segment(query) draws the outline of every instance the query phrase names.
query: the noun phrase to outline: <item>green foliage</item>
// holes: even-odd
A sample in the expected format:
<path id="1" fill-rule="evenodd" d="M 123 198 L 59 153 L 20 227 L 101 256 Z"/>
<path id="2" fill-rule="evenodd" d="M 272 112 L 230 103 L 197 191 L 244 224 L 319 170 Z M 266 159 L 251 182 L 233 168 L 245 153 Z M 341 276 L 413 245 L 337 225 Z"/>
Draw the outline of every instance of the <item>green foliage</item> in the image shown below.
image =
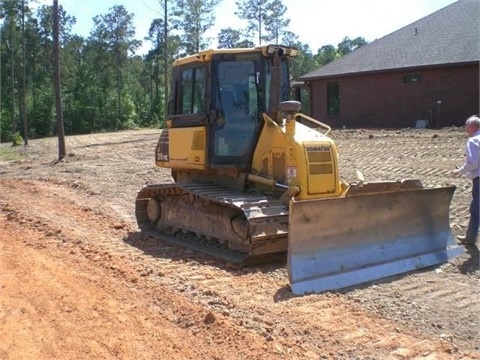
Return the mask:
<path id="1" fill-rule="evenodd" d="M 219 32 L 218 37 L 218 43 L 217 48 L 251 48 L 255 46 L 253 42 L 244 37 L 243 33 L 241 31 L 232 29 L 233 28 L 226 28 L 228 29 L 223 29 Z"/>
<path id="2" fill-rule="evenodd" d="M 193 54 L 205 49 L 209 42 L 204 36 L 205 32 L 214 25 L 215 20 L 214 11 L 215 7 L 219 4 L 220 0 L 176 0 L 173 23 L 180 30 L 182 34 L 180 37 L 182 41 L 181 47 L 184 51 L 184 54 Z"/>
<path id="3" fill-rule="evenodd" d="M 7 134 L 9 130 L 11 127 L 9 120 L 8 122 L 9 117 L 8 112 L 3 109 L 0 106 L 0 143 L 3 141 L 7 141 Z"/>
<path id="4" fill-rule="evenodd" d="M 235 30 L 229 27 L 229 28 L 221 30 L 218 35 L 218 43 L 217 47 L 220 48 L 235 48 L 236 46 L 240 41 L 241 36 L 241 32 L 239 30 Z"/>
<path id="5" fill-rule="evenodd" d="M 300 50 L 299 55 L 291 62 L 290 67 L 290 75 L 292 79 L 297 79 L 302 75 L 307 73 L 317 68 L 318 67 L 315 61 L 310 49 L 308 45 L 306 45 L 299 43 L 288 44 L 295 47 Z"/>
<path id="6" fill-rule="evenodd" d="M 267 6 L 267 15 L 264 20 L 266 33 L 264 37 L 265 40 L 270 43 L 279 44 L 280 39 L 284 36 L 291 20 L 285 19 L 284 16 L 287 9 L 283 4 L 281 0 L 272 0 Z"/>
<path id="7" fill-rule="evenodd" d="M 29 132 L 37 137 L 45 137 L 53 135 L 56 122 L 55 121 L 55 102 L 53 90 L 50 86 L 46 85 L 46 86 L 38 89 L 36 94 L 37 98 L 37 102 L 34 109 L 28 115 L 31 124 Z"/>
<path id="8" fill-rule="evenodd" d="M 367 42 L 364 38 L 360 37 L 358 37 L 352 40 L 347 37 L 346 36 L 338 46 L 337 53 L 339 57 L 343 56 L 353 51 L 362 46 L 367 44 Z"/>
<path id="9" fill-rule="evenodd" d="M 171 96 L 171 68 L 173 61 L 181 55 L 193 53 L 206 48 L 212 40 L 204 36 L 214 24 L 214 13 L 221 0 L 161 0 L 155 10 L 161 17 L 152 21 L 146 40 L 152 45 L 146 56 L 133 56 L 141 43 L 135 39 L 134 15 L 122 6 L 113 6 L 107 13 L 94 16 L 94 23 L 89 36 L 84 38 L 71 33 L 76 18 L 66 13 L 61 6 L 59 10 L 61 74 L 64 128 L 67 135 L 145 127 L 163 127 L 166 121 L 168 100 Z M 39 6 L 34 14 L 30 9 L 33 0 L 25 0 L 25 8 L 21 6 L 21 0 L 0 0 L 0 14 L 2 18 L 0 33 L 1 111 L 0 133 L 1 141 L 23 143 L 18 133 L 22 132 L 23 96 L 25 97 L 29 138 L 51 136 L 56 134 L 56 112 L 53 83 L 52 52 L 52 6 L 47 5 Z M 255 47 L 253 40 L 295 46 L 301 50 L 300 55 L 292 62 L 290 78 L 295 79 L 366 44 L 363 38 L 350 39 L 346 37 L 338 46 L 328 45 L 321 47 L 314 56 L 308 46 L 299 42 L 296 34 L 288 31 L 289 19 L 285 18 L 286 9 L 281 0 L 237 0 L 237 16 L 246 21 L 246 28 L 222 29 L 218 37 L 218 48 Z M 25 33 L 20 25 L 25 18 Z M 25 41 L 25 51 L 22 45 Z"/>
<path id="10" fill-rule="evenodd" d="M 284 36 L 291 20 L 284 18 L 287 7 L 283 5 L 282 0 L 239 0 L 235 2 L 238 10 L 235 13 L 239 18 L 247 21 L 248 25 L 246 30 L 246 34 L 252 36 L 257 36 L 258 44 L 267 43 L 272 43 L 279 44 L 279 42 Z"/>
<path id="11" fill-rule="evenodd" d="M 23 138 L 19 132 L 17 132 L 13 134 L 12 141 L 12 145 L 15 146 L 19 146 L 23 144 L 24 143 L 24 139 Z"/>

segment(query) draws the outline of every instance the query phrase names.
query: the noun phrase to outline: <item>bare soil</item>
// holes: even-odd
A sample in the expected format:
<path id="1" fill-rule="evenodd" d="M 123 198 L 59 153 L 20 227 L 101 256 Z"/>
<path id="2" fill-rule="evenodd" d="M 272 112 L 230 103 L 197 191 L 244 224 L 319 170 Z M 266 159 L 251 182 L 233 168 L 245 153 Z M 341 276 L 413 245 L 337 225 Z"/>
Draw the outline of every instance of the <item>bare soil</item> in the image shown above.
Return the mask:
<path id="1" fill-rule="evenodd" d="M 0 359 L 374 359 L 480 359 L 480 275 L 478 250 L 473 248 L 444 265 L 340 291 L 295 297 L 289 288 L 285 262 L 244 268 L 144 236 L 138 232 L 134 216 L 134 200 L 139 189 L 146 184 L 172 182 L 169 172 L 154 166 L 154 150 L 160 130 L 133 131 L 67 137 L 68 157 L 56 163 L 57 142 L 55 138 L 31 140 L 27 147 L 11 148 L 9 144 L 0 144 L 0 150 L 10 150 L 21 155 L 17 160 L 0 160 Z M 455 235 L 463 234 L 468 220 L 470 185 L 467 179 L 451 177 L 451 169 L 463 162 L 464 129 L 450 128 L 439 130 L 342 130 L 331 133 L 340 150 L 342 177 L 353 182 L 359 169 L 367 180 L 392 180 L 419 177 L 427 187 L 457 185 L 451 208 L 451 226 Z"/>

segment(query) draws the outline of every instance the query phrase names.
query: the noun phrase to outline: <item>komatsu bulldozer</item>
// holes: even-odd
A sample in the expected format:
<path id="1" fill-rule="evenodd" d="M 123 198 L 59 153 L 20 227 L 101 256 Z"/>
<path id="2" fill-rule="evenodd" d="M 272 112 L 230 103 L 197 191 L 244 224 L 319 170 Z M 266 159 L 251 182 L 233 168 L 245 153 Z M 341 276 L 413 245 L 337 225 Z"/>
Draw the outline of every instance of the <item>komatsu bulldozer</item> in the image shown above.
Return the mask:
<path id="1" fill-rule="evenodd" d="M 347 183 L 341 179 L 338 162 L 338 150 L 330 135 L 331 127 L 299 112 L 302 104 L 291 100 L 289 65 L 298 52 L 295 48 L 277 45 L 269 45 L 246 49 L 211 49 L 174 61 L 172 76 L 172 98 L 169 103 L 169 114 L 155 150 L 156 166 L 170 169 L 174 183 L 148 185 L 138 193 L 136 201 L 136 218 L 141 231 L 167 241 L 239 263 L 265 262 L 287 256 L 287 268 L 292 291 L 297 294 L 338 289 L 442 263 L 461 253 L 463 249 L 455 244 L 449 224 L 449 207 L 455 188 L 449 187 L 426 189 L 418 179 L 394 181 Z"/>

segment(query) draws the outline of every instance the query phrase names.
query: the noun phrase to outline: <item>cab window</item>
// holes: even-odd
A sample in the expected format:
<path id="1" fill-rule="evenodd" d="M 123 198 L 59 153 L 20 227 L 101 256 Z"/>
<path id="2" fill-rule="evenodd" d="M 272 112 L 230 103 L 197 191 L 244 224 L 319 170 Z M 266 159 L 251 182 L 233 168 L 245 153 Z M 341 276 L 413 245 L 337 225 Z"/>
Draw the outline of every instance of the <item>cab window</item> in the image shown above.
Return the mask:
<path id="1" fill-rule="evenodd" d="M 180 90 L 181 94 L 180 99 L 181 100 L 180 107 L 180 114 L 205 114 L 205 102 L 206 80 L 206 68 L 197 68 L 195 69 L 187 69 L 183 71 L 181 75 Z"/>

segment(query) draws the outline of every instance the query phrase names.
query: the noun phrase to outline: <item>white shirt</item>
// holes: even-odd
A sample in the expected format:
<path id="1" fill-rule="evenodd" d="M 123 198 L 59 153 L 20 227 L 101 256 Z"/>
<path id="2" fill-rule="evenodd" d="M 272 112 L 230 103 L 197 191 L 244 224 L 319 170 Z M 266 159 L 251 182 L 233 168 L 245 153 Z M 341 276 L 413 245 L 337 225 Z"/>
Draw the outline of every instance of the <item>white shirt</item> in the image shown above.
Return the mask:
<path id="1" fill-rule="evenodd" d="M 468 140 L 466 144 L 466 148 L 465 152 L 466 158 L 465 162 L 458 170 L 459 173 L 466 176 L 470 179 L 473 179 L 480 176 L 480 130 L 477 130 Z"/>

